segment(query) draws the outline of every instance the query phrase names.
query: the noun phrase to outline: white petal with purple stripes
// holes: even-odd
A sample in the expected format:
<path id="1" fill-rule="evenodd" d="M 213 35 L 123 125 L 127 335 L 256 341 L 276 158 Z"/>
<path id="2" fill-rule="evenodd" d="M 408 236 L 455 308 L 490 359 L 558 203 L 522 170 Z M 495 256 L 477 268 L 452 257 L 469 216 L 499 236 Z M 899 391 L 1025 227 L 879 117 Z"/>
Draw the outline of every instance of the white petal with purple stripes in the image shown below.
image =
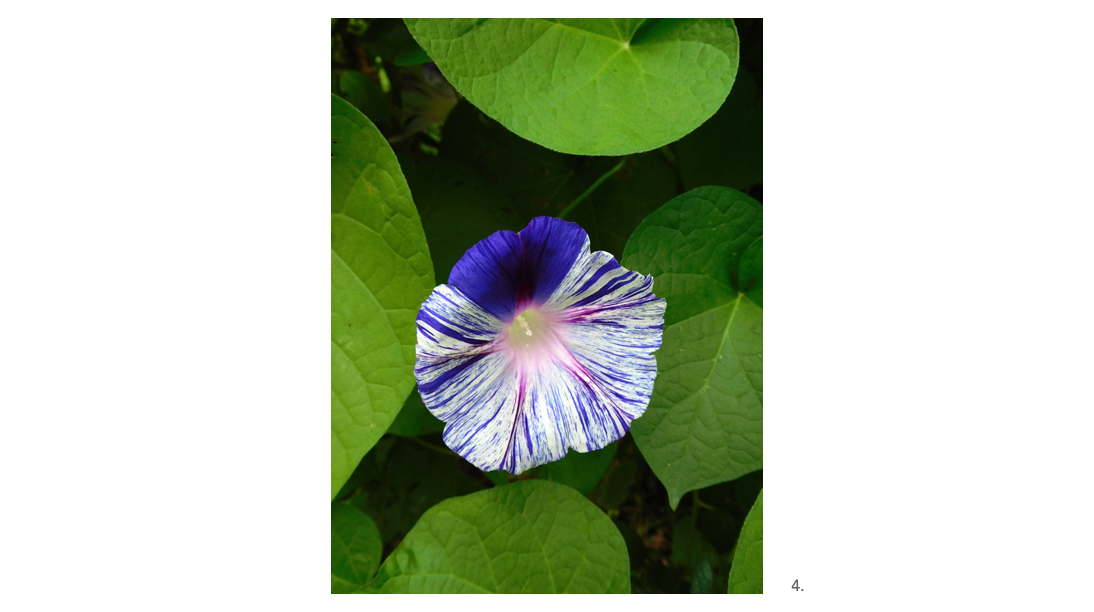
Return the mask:
<path id="1" fill-rule="evenodd" d="M 448 446 L 484 471 L 503 469 L 515 474 L 562 458 L 570 448 L 580 452 L 594 451 L 622 437 L 647 406 L 657 371 L 653 352 L 660 348 L 665 302 L 652 294 L 653 279 L 624 269 L 606 252 L 589 253 L 589 239 L 579 225 L 542 216 L 518 234 L 500 231 L 473 247 L 455 267 L 447 285 L 438 286 L 419 312 L 416 374 L 423 403 L 438 418 L 447 423 L 443 437 Z"/>

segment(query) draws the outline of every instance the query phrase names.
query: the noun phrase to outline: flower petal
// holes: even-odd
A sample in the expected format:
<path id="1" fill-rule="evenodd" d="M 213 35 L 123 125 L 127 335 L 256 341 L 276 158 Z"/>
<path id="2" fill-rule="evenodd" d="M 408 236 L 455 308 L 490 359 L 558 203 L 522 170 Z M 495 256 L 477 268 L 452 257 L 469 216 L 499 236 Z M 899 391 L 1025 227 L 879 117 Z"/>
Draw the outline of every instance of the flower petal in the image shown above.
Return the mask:
<path id="1" fill-rule="evenodd" d="M 476 244 L 456 263 L 450 274 L 448 284 L 458 289 L 472 302 L 502 321 L 511 320 L 515 314 L 514 310 L 517 304 L 518 285 L 521 276 L 522 242 L 518 234 L 508 231 L 499 231 Z"/>
<path id="2" fill-rule="evenodd" d="M 484 471 L 503 469 L 515 474 L 562 458 L 570 447 L 582 452 L 598 449 L 626 434 L 630 420 L 625 412 L 607 407 L 605 396 L 587 372 L 570 356 L 561 356 L 541 369 L 524 372 L 505 359 L 485 359 L 475 366 L 482 380 L 491 379 L 496 383 L 490 389 L 485 386 L 465 391 L 467 399 L 476 404 L 475 409 L 463 412 L 450 422 L 444 432 L 445 444 Z"/>
<path id="3" fill-rule="evenodd" d="M 468 369 L 496 350 L 496 341 L 505 325 L 500 320 L 473 302 L 459 290 L 446 285 L 439 285 L 421 307 L 417 319 L 417 340 L 415 374 L 423 401 L 438 418 L 447 421 L 451 416 L 449 410 L 459 408 L 458 404 L 449 406 L 453 389 L 442 390 L 442 387 L 455 387 L 467 382 Z"/>
<path id="4" fill-rule="evenodd" d="M 496 232 L 468 250 L 452 269 L 448 284 L 459 289 L 472 301 L 504 322 L 511 321 L 519 307 L 532 303 L 541 304 L 553 293 L 582 254 L 588 255 L 588 236 L 577 224 L 550 217 L 539 217 L 532 220 L 527 227 L 518 234 L 507 231 Z"/>
<path id="5" fill-rule="evenodd" d="M 665 302 L 652 294 L 653 279 L 622 268 L 609 253 L 589 253 L 589 239 L 579 225 L 540 217 L 519 234 L 520 271 L 515 283 L 507 286 L 496 279 L 510 278 L 516 245 L 501 232 L 493 235 L 466 255 L 459 281 L 469 289 L 439 286 L 420 310 L 416 374 L 423 402 L 435 416 L 447 423 L 443 437 L 447 445 L 483 471 L 503 469 L 515 474 L 562 458 L 570 448 L 582 452 L 597 450 L 622 437 L 649 402 L 657 365 L 651 353 L 660 348 Z M 518 310 L 535 306 L 550 324 L 551 335 L 531 352 L 516 351 L 507 340 L 507 328 Z M 510 310 L 499 309 L 496 293 L 515 286 L 517 295 Z M 475 274 L 481 274 L 494 293 L 476 289 Z M 490 265 L 502 267 L 491 272 Z"/>
<path id="6" fill-rule="evenodd" d="M 589 240 L 587 234 L 578 224 L 551 217 L 536 217 L 519 234 L 523 248 L 523 263 L 521 281 L 521 297 L 526 298 L 533 303 L 542 304 L 554 292 L 582 254 L 588 255 L 589 249 Z"/>
<path id="7" fill-rule="evenodd" d="M 566 345 L 575 358 L 586 370 L 605 398 L 604 402 L 624 414 L 628 423 L 643 414 L 650 398 L 657 370 L 656 360 L 651 353 L 660 348 L 665 302 L 647 293 L 645 297 L 621 303 L 610 303 L 582 309 L 579 313 L 572 313 L 566 328 Z"/>

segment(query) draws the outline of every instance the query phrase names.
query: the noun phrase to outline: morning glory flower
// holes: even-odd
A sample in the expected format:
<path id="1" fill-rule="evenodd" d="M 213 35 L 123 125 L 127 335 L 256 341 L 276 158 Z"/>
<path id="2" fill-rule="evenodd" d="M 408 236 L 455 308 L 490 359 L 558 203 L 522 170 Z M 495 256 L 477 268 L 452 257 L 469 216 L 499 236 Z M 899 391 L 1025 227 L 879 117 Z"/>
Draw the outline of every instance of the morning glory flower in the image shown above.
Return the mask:
<path id="1" fill-rule="evenodd" d="M 423 402 L 432 414 L 446 423 L 443 439 L 450 448 L 485 472 L 502 469 L 514 474 L 563 458 L 569 448 L 582 452 L 597 450 L 625 435 L 632 421 L 645 413 L 656 375 L 656 361 L 652 353 L 661 346 L 665 301 L 652 294 L 653 278 L 623 269 L 608 252 L 590 252 L 590 239 L 579 225 L 550 217 L 537 217 L 521 232 L 499 231 L 472 247 L 452 269 L 448 284 L 436 287 L 417 315 L 416 377 Z"/>

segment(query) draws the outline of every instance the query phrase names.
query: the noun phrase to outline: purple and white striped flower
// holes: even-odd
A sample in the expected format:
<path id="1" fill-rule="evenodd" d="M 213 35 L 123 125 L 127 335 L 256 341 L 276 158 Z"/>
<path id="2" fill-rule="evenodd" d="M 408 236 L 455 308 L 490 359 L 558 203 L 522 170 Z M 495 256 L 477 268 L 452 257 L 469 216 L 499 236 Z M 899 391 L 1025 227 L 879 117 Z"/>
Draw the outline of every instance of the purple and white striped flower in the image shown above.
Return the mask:
<path id="1" fill-rule="evenodd" d="M 417 315 L 416 377 L 422 400 L 433 415 L 445 422 L 444 441 L 450 448 L 484 471 L 503 469 L 515 474 L 562 458 L 569 449 L 588 453 L 621 438 L 648 404 L 656 375 L 656 361 L 652 353 L 661 346 L 665 301 L 652 295 L 653 278 L 623 269 L 608 252 L 590 252 L 589 236 L 577 224 L 550 217 L 537 217 L 522 232 L 499 231 L 472 247 L 453 268 L 447 284 L 436 287 Z"/>

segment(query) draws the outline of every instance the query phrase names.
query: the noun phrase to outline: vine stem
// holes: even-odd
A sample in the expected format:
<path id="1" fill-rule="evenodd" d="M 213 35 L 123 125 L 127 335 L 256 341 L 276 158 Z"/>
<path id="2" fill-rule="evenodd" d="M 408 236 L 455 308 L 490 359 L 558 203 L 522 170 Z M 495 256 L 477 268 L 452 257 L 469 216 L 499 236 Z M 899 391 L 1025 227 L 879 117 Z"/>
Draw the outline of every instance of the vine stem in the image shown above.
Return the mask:
<path id="1" fill-rule="evenodd" d="M 620 170 L 628 160 L 630 156 L 626 156 L 619 161 L 619 163 L 599 178 L 588 188 L 584 192 L 578 196 L 559 214 L 559 218 L 565 219 L 567 214 L 573 211 L 574 208 L 591 194 L 604 182 Z"/>
<path id="2" fill-rule="evenodd" d="M 696 516 L 700 508 L 707 510 L 715 510 L 714 507 L 701 501 L 699 497 L 699 493 L 697 489 L 692 491 L 693 505 L 693 511 Z"/>

